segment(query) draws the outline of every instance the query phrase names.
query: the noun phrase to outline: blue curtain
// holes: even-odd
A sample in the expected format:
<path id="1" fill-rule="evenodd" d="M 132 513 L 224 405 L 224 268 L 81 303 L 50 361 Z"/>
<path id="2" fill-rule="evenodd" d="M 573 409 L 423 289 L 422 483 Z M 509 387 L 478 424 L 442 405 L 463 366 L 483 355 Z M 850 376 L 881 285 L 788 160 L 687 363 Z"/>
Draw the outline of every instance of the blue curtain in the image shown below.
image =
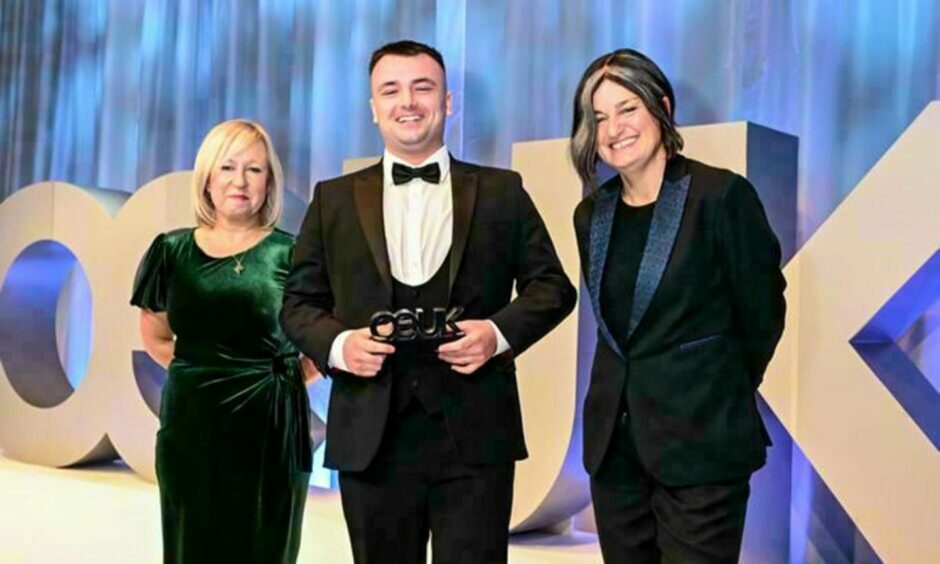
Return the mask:
<path id="1" fill-rule="evenodd" d="M 0 5 L 0 198 L 35 181 L 57 179 L 84 185 L 131 190 L 168 171 L 189 168 L 201 138 L 215 122 L 240 115 L 259 120 L 269 128 L 284 159 L 289 189 L 306 198 L 314 181 L 338 174 L 344 158 L 374 154 L 382 148 L 368 111 L 367 59 L 371 50 L 390 39 L 409 37 L 438 45 L 446 57 L 457 106 L 448 134 L 448 144 L 462 158 L 507 166 L 512 142 L 564 136 L 570 127 L 570 96 L 582 68 L 595 56 L 622 45 L 642 49 L 660 63 L 677 87 L 677 117 L 683 125 L 746 119 L 800 136 L 801 235 L 807 238 L 930 100 L 940 97 L 940 8 L 935 1 L 782 2 L 770 0 L 701 1 L 429 0 L 203 0 L 4 0 Z"/>

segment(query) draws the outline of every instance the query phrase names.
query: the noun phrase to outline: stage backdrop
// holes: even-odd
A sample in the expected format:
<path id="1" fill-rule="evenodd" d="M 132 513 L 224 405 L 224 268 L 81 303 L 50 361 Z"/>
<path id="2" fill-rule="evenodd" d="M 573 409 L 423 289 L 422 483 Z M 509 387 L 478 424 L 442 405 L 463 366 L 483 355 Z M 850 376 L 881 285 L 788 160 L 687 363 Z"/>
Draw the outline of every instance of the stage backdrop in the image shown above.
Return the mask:
<path id="1" fill-rule="evenodd" d="M 929 101 L 940 96 L 940 6 L 933 0 L 894 2 L 863 0 L 848 2 L 749 0 L 716 1 L 534 0 L 277 0 L 188 1 L 170 0 L 6 0 L 0 3 L 0 195 L 45 179 L 129 191 L 166 172 L 190 168 L 200 139 L 214 123 L 239 115 L 259 120 L 270 129 L 283 156 L 289 188 L 306 197 L 315 180 L 339 173 L 344 158 L 377 154 L 381 146 L 369 114 L 367 65 L 370 51 L 386 41 L 407 37 L 435 44 L 445 56 L 457 104 L 447 141 L 455 155 L 485 163 L 509 165 L 511 142 L 566 136 L 570 127 L 572 91 L 584 66 L 597 55 L 620 46 L 641 49 L 659 63 L 677 88 L 677 118 L 682 125 L 749 120 L 800 138 L 799 190 L 803 241 L 809 236 Z"/>
<path id="2" fill-rule="evenodd" d="M 272 132 L 284 161 L 289 189 L 305 200 L 314 181 L 339 173 L 345 158 L 377 154 L 382 147 L 369 115 L 367 63 L 370 51 L 385 41 L 408 37 L 435 44 L 446 57 L 456 110 L 448 128 L 448 145 L 457 156 L 490 164 L 509 166 L 513 142 L 563 137 L 570 126 L 571 93 L 582 69 L 594 56 L 623 45 L 643 50 L 660 63 L 677 88 L 677 118 L 682 125 L 749 120 L 798 137 L 799 242 L 807 240 L 931 100 L 940 97 L 940 7 L 932 0 L 902 2 L 650 1 L 358 1 L 324 0 L 207 2 L 160 0 L 5 0 L 0 3 L 0 199 L 34 182 L 53 180 L 130 192 L 167 172 L 190 168 L 199 141 L 213 123 L 239 115 L 259 120 Z M 862 561 L 874 555 L 848 515 L 795 446 L 792 470 L 790 560 Z M 931 259 L 898 289 L 919 288 L 916 311 L 904 307 L 913 291 L 900 291 L 854 338 L 855 349 L 873 370 L 885 361 L 875 348 L 887 338 L 896 342 L 928 380 L 927 394 L 938 389 L 937 364 L 937 260 Z M 929 416 L 916 420 L 936 449 L 937 426 Z M 905 394 L 884 383 L 893 396 Z"/>

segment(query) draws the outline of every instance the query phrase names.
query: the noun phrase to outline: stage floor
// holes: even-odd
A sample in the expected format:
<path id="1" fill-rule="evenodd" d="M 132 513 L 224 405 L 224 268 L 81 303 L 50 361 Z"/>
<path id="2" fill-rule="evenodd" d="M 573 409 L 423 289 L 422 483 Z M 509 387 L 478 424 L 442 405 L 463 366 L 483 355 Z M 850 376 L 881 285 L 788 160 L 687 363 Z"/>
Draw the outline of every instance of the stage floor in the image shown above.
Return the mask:
<path id="1" fill-rule="evenodd" d="M 156 486 L 137 477 L 132 471 L 118 464 L 70 469 L 55 469 L 25 464 L 0 457 L 0 564 L 159 563 L 161 554 L 159 508 Z M 306 508 L 303 540 L 299 562 L 337 563 L 352 562 L 338 492 L 311 489 Z M 595 535 L 577 532 L 563 535 L 527 534 L 514 536 L 510 546 L 510 562 L 516 564 L 575 563 L 602 562 Z"/>

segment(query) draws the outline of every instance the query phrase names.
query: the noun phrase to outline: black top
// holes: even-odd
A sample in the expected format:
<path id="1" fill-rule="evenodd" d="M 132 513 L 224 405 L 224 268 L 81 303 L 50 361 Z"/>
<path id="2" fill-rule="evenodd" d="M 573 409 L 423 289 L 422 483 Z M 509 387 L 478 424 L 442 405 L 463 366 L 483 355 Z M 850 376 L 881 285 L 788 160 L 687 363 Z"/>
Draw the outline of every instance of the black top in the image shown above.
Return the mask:
<path id="1" fill-rule="evenodd" d="M 618 202 L 610 239 L 607 258 L 602 279 L 600 301 L 602 314 L 614 338 L 620 346 L 621 350 L 625 350 L 635 285 L 651 222 L 655 203 L 635 207 L 626 204 L 621 198 Z"/>

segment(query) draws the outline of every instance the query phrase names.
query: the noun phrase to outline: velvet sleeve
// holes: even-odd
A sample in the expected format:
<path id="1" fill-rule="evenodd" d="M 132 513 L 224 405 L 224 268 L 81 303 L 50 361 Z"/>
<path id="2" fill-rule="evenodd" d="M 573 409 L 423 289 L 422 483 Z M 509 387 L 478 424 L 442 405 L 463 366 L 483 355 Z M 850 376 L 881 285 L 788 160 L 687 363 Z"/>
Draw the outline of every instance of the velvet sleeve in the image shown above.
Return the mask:
<path id="1" fill-rule="evenodd" d="M 165 236 L 161 233 L 155 239 L 139 264 L 134 281 L 132 295 L 130 303 L 135 306 L 157 312 L 165 312 L 167 305 L 167 293 L 168 265 L 167 267 Z"/>

